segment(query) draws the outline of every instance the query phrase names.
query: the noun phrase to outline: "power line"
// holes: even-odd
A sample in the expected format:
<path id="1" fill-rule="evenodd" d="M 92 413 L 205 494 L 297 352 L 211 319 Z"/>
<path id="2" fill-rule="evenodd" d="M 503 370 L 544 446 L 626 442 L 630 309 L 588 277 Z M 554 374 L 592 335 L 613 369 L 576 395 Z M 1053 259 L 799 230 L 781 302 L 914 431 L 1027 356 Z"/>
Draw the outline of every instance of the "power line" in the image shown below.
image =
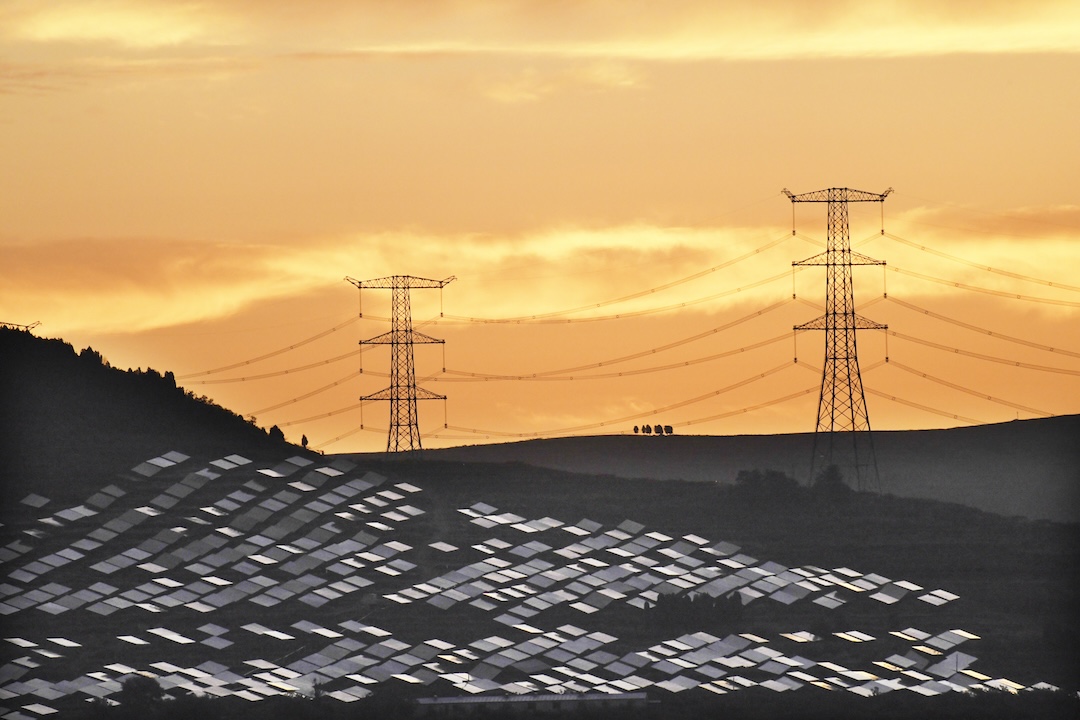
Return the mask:
<path id="1" fill-rule="evenodd" d="M 950 413 L 917 403 L 874 389 L 870 387 L 866 387 L 865 392 L 902 404 L 952 419 L 960 420 L 972 424 L 981 424 L 981 421 Z M 863 372 L 868 373 L 887 364 L 893 364 L 889 361 L 885 360 L 881 360 L 866 368 Z M 817 374 L 821 371 L 808 364 L 803 366 Z"/>
<path id="2" fill-rule="evenodd" d="M 494 430 L 486 430 L 447 425 L 447 429 L 459 432 L 467 432 L 480 435 L 521 438 L 530 438 L 566 434 L 586 430 L 595 429 L 646 417 L 704 401 L 738 388 L 758 381 L 774 374 L 792 365 L 790 361 L 785 362 L 770 369 L 720 389 L 645 412 L 640 412 L 618 418 L 582 425 L 544 431 L 525 433 L 518 433 Z"/>
<path id="3" fill-rule="evenodd" d="M 197 385 L 225 384 L 239 382 L 246 382 L 279 377 L 331 364 L 341 360 L 354 357 L 364 352 L 369 348 L 361 348 L 335 357 L 305 365 L 257 375 L 213 380 L 197 380 L 188 384 Z"/>
<path id="4" fill-rule="evenodd" d="M 489 375 L 478 373 L 469 373 L 447 369 L 446 374 L 464 375 L 468 377 L 434 377 L 434 382 L 466 382 L 511 380 L 512 381 L 566 381 L 607 379 L 647 374 L 686 367 L 740 354 L 789 339 L 788 333 L 784 333 L 769 339 L 712 355 L 660 366 L 615 372 L 572 376 L 539 374 L 521 376 L 499 375 Z"/>
<path id="5" fill-rule="evenodd" d="M 769 406 L 778 404 L 806 395 L 819 391 L 819 385 L 816 384 L 799 391 L 751 406 L 705 417 L 681 422 L 679 426 L 684 426 L 698 424 L 717 420 L 754 411 Z"/>
<path id="6" fill-rule="evenodd" d="M 1005 400 L 956 384 L 910 367 L 892 359 L 889 364 L 911 374 L 971 395 L 999 404 L 1046 417 L 1054 417 L 1052 413 Z"/>
<path id="7" fill-rule="evenodd" d="M 977 332 L 996 338 L 1057 354 L 1080 358 L 1080 353 L 1064 349 L 1048 346 L 1008 335 L 979 326 L 971 324 L 934 312 L 899 299 L 890 295 L 887 299 L 892 302 L 915 312 Z"/>
<path id="8" fill-rule="evenodd" d="M 897 396 L 870 388 L 866 388 L 867 392 L 879 397 L 901 404 L 945 417 L 974 425 L 984 424 L 983 421 L 978 420 L 964 416 L 943 411 L 918 403 L 901 398 Z"/>
<path id="9" fill-rule="evenodd" d="M 301 401 L 307 399 L 360 376 L 361 372 L 353 371 L 346 376 L 305 394 L 256 411 L 253 414 L 257 416 L 265 412 L 269 412 Z"/>
<path id="10" fill-rule="evenodd" d="M 348 412 L 354 410 L 359 409 L 366 403 L 362 402 L 324 413 L 304 418 L 281 423 L 277 423 L 278 427 L 282 428 L 319 420 Z"/>
<path id="11" fill-rule="evenodd" d="M 362 431 L 376 432 L 381 434 L 388 432 L 388 428 L 368 427 L 359 426 L 361 427 L 355 427 L 346 432 L 339 435 L 316 446 L 315 449 L 320 450 L 328 446 Z"/>
<path id="12" fill-rule="evenodd" d="M 977 263 L 910 241 L 891 233 L 885 232 L 884 236 L 897 242 L 946 259 L 992 273 L 1056 288 L 1074 291 L 1080 291 L 1080 287 L 1059 283 L 1014 272 L 991 267 Z"/>
<path id="13" fill-rule="evenodd" d="M 463 375 L 488 380 L 528 380 L 598 368 L 640 358 L 649 356 L 711 336 L 768 313 L 791 302 L 789 298 L 701 333 L 663 345 L 616 358 L 589 364 L 554 370 L 521 375 L 504 375 L 446 370 L 447 374 Z M 453 381 L 447 378 L 442 381 Z"/>
<path id="14" fill-rule="evenodd" d="M 1080 307 L 1080 301 L 1071 301 L 1031 296 L 975 286 L 931 276 L 898 267 L 890 264 L 887 269 L 892 272 L 914 277 L 939 284 L 1001 297 L 1062 306 Z"/>
<path id="15" fill-rule="evenodd" d="M 922 339 L 892 330 L 886 330 L 888 335 L 944 351 L 992 362 L 1039 371 L 1080 376 L 1080 370 L 1075 370 L 1034 364 L 986 355 Z"/>
<path id="16" fill-rule="evenodd" d="M 504 318 L 485 318 L 449 315 L 444 316 L 448 319 L 477 323 L 503 323 L 514 324 L 546 320 L 587 310 L 591 310 L 647 296 L 703 277 L 761 253 L 789 239 L 790 235 L 785 235 L 760 247 L 720 264 L 677 280 L 624 296 L 568 309 L 533 315 Z M 614 319 L 632 316 L 632 314 L 621 314 L 602 318 L 586 318 L 565 320 L 564 322 L 597 320 L 602 319 Z M 702 302 L 721 296 L 715 295 L 695 302 Z M 682 307 L 684 303 L 670 306 L 666 309 Z M 753 287 L 757 284 L 745 287 Z"/>
<path id="17" fill-rule="evenodd" d="M 243 367 L 285 353 L 303 346 L 329 335 L 357 321 L 357 317 L 353 316 L 344 322 L 327 330 L 288 346 L 257 357 L 229 365 L 209 370 L 193 373 L 178 377 L 177 380 L 185 380 Z"/>
<path id="18" fill-rule="evenodd" d="M 542 319 L 529 324 L 565 324 L 604 321 L 624 319 L 666 312 L 681 309 L 736 294 L 789 277 L 786 271 L 758 281 L 726 290 L 705 297 L 664 306 L 636 311 L 630 311 L 612 315 L 557 319 Z M 514 319 L 493 319 L 473 318 L 461 316 L 447 315 L 444 318 L 468 323 L 491 324 L 522 324 L 526 320 Z M 441 320 L 437 320 L 435 324 L 448 324 Z"/>

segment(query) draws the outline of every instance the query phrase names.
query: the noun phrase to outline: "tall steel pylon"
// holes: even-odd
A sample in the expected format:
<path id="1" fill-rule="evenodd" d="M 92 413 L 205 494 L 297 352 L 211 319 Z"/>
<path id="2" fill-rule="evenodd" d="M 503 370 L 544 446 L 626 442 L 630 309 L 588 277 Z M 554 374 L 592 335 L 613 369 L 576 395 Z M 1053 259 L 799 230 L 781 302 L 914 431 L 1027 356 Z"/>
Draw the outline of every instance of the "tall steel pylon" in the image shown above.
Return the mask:
<path id="1" fill-rule="evenodd" d="M 417 401 L 435 399 L 447 400 L 445 396 L 417 387 L 414 354 L 414 344 L 442 344 L 446 342 L 413 330 L 409 289 L 417 288 L 442 288 L 454 280 L 453 276 L 441 281 L 400 275 L 369 280 L 361 281 L 348 277 L 344 278 L 358 288 L 390 289 L 392 293 L 391 331 L 360 342 L 361 345 L 387 344 L 391 346 L 391 367 L 389 387 L 372 394 L 361 397 L 361 401 L 390 400 L 390 420 L 386 452 L 422 450 L 418 421 Z"/>
<path id="2" fill-rule="evenodd" d="M 886 330 L 887 326 L 862 317 L 855 312 L 852 272 L 853 265 L 884 265 L 885 262 L 851 251 L 848 206 L 850 202 L 883 202 L 892 189 L 879 193 L 842 188 L 829 188 L 796 195 L 786 189 L 782 190 L 793 203 L 806 202 L 827 203 L 827 248 L 825 252 L 791 264 L 795 266 L 825 266 L 827 275 L 825 314 L 809 322 L 794 326 L 794 330 L 825 330 L 825 356 L 811 463 L 811 480 L 817 463 L 853 469 L 859 490 L 864 488 L 862 467 L 872 466 L 875 482 L 879 479 L 864 391 L 857 358 L 856 331 L 866 329 Z M 827 439 L 827 448 L 819 456 L 819 439 L 824 432 Z M 850 433 L 850 447 L 843 446 L 837 434 Z"/>

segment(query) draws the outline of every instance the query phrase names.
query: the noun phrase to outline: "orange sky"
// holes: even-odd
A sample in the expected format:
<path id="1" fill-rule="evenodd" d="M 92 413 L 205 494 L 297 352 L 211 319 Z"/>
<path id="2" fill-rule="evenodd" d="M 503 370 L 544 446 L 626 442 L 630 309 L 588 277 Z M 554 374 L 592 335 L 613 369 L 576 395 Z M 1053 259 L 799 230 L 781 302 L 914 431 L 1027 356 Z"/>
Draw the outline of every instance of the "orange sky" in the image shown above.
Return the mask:
<path id="1" fill-rule="evenodd" d="M 401 274 L 458 279 L 444 290 L 413 293 L 416 324 L 447 316 L 502 318 L 555 312 L 624 297 L 723 265 L 713 273 L 636 299 L 558 317 L 625 316 L 619 319 L 551 324 L 484 324 L 442 319 L 423 330 L 444 339 L 447 370 L 518 376 L 600 363 L 688 339 L 780 303 L 776 308 L 704 338 L 630 361 L 569 373 L 575 380 L 461 382 L 461 374 L 432 377 L 424 387 L 449 396 L 445 419 L 456 428 L 532 435 L 631 417 L 589 432 L 629 432 L 639 422 L 672 424 L 677 432 L 727 434 L 812 431 L 822 357 L 822 333 L 800 334 L 796 366 L 790 327 L 816 317 L 826 289 L 822 269 L 804 269 L 791 279 L 791 262 L 818 253 L 826 232 L 824 205 L 799 205 L 791 238 L 792 204 L 780 193 L 843 186 L 878 192 L 894 187 L 881 215 L 878 205 L 852 206 L 852 243 L 891 268 L 856 268 L 856 298 L 867 316 L 891 326 L 887 366 L 882 333 L 859 333 L 870 420 L 879 429 L 926 428 L 1080 412 L 1080 176 L 1076 123 L 1080 99 L 1080 7 L 1074 2 L 435 2 L 16 0 L 0 9 L 0 321 L 43 324 L 36 332 L 100 350 L 115 366 L 171 369 L 179 377 L 256 358 L 356 318 L 357 290 L 343 280 Z M 346 408 L 386 385 L 387 347 L 349 358 L 359 339 L 388 331 L 389 292 L 364 291 L 364 318 L 296 350 L 234 370 L 183 380 L 185 387 L 333 453 L 386 447 L 387 403 L 364 407 L 362 432 L 358 409 L 296 423 Z M 426 447 L 495 440 L 490 432 L 445 431 L 442 402 L 420 405 Z M 444 348 L 417 347 L 419 375 L 438 376 Z M 655 410 L 706 395 L 775 368 L 768 377 L 668 411 Z M 1002 339 L 927 315 L 920 309 L 1022 341 Z M 599 379 L 586 376 L 680 365 L 684 366 Z M 811 388 L 792 400 L 739 412 Z M 198 383 L 260 375 L 246 382 Z"/>

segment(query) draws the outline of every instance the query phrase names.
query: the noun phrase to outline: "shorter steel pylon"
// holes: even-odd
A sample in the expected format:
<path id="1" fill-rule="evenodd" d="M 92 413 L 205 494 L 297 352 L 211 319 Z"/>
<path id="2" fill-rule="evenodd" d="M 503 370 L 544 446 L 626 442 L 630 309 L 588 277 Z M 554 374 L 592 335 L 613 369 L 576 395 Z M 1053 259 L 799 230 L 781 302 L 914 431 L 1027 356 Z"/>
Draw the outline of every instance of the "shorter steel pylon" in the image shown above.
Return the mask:
<path id="1" fill-rule="evenodd" d="M 442 344 L 446 342 L 413 330 L 409 290 L 415 288 L 441 288 L 454 280 L 453 276 L 443 280 L 436 280 L 398 275 L 362 281 L 347 277 L 347 281 L 359 288 L 390 289 L 392 293 L 391 331 L 360 342 L 361 345 L 391 345 L 390 386 L 373 394 L 360 397 L 361 402 L 387 399 L 390 403 L 390 420 L 386 452 L 404 452 L 423 449 L 419 430 L 417 400 L 445 399 L 447 398 L 417 386 L 414 353 L 414 344 Z"/>

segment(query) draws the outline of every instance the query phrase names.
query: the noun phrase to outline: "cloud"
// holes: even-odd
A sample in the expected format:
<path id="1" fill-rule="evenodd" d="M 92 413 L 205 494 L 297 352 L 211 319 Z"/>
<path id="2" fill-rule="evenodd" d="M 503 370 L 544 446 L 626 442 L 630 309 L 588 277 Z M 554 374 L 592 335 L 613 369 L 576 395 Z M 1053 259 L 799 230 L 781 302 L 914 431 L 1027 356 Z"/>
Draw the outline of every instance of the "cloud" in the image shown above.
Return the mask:
<path id="1" fill-rule="evenodd" d="M 440 52 L 667 60 L 882 56 L 954 53 L 1080 51 L 1080 9 L 1072 2 L 929 2 L 855 3 L 848 0 L 791 0 L 769 3 L 699 0 L 628 5 L 608 0 L 562 3 L 533 0 L 406 2 L 325 0 L 300 4 L 271 0 L 222 0 L 212 3 L 119 0 L 19 3 L 3 15 L 9 36 L 40 43 L 73 42 L 113 43 L 124 48 L 174 47 L 187 44 L 240 45 L 258 53 L 340 51 L 397 54 Z"/>
<path id="2" fill-rule="evenodd" d="M 174 240 L 88 239 L 8 245 L 0 290 L 0 305 L 16 317 L 40 318 L 54 332 L 84 331 L 128 333 L 225 318 L 261 302 L 304 295 L 342 282 L 345 274 L 364 279 L 404 274 L 435 278 L 460 276 L 452 291 L 460 316 L 512 317 L 602 303 L 596 313 L 625 312 L 684 302 L 716 293 L 718 289 L 748 285 L 769 274 L 784 273 L 784 257 L 755 257 L 732 265 L 708 279 L 694 280 L 613 308 L 604 303 L 629 291 L 658 286 L 699 273 L 704 268 L 752 249 L 762 236 L 742 237 L 731 229 L 701 229 L 630 226 L 594 229 L 557 229 L 511 236 L 435 235 L 404 231 L 343 236 L 274 245 L 239 244 Z M 733 301 L 744 301 L 755 294 L 751 287 L 733 294 Z M 410 259 L 403 259 L 402 247 L 410 248 Z"/>
<path id="3" fill-rule="evenodd" d="M 792 262 L 818 250 L 779 227 L 670 227 L 642 224 L 597 227 L 562 226 L 504 235 L 430 232 L 411 230 L 356 233 L 256 244 L 186 240 L 94 238 L 5 245 L 0 282 L 0 304 L 13 322 L 42 319 L 53 332 L 85 331 L 127 333 L 223 319 L 257 305 L 287 298 L 302 298 L 332 286 L 346 290 L 344 275 L 366 279 L 395 275 L 459 279 L 445 291 L 455 316 L 508 318 L 574 311 L 558 318 L 673 311 L 714 314 L 738 305 L 763 307 L 788 297 Z M 1075 294 L 1044 281 L 1069 282 L 1058 270 L 1077 264 L 1077 233 L 1029 220 L 1050 216 L 1067 225 L 1078 214 L 1075 207 L 1026 209 L 1003 213 L 1016 226 L 1055 231 L 1026 237 L 1022 244 L 1007 236 L 983 236 L 975 252 L 970 228 L 962 232 L 919 223 L 924 218 L 951 218 L 952 209 L 910 211 L 889 226 L 904 242 L 875 235 L 861 251 L 889 263 L 888 290 L 902 297 L 972 293 L 951 285 L 961 283 L 994 291 L 1076 301 Z M 825 278 L 811 268 L 796 277 L 800 297 L 819 297 Z M 860 297 L 866 300 L 884 290 L 880 272 L 859 270 Z M 1074 306 L 1046 304 L 1039 312 L 1073 314 Z M 938 278 L 938 283 L 899 269 Z"/>
<path id="4" fill-rule="evenodd" d="M 915 208 L 900 215 L 899 221 L 937 230 L 953 230 L 958 239 L 968 238 L 982 242 L 988 237 L 1007 238 L 1033 238 L 1075 237 L 1080 234 L 1080 205 L 1064 205 L 1014 208 L 993 212 L 948 205 Z"/>
<path id="5" fill-rule="evenodd" d="M 511 75 L 484 83 L 483 94 L 495 101 L 510 104 L 535 102 L 556 93 L 575 91 L 603 91 L 635 89 L 643 85 L 642 74 L 625 63 L 612 61 L 590 61 L 554 71 L 542 71 L 531 65 Z"/>
<path id="6" fill-rule="evenodd" d="M 75 3 L 65 2 L 36 3 L 17 18 L 11 33 L 26 40 L 40 43 L 61 42 L 107 42 L 133 48 L 146 48 L 181 45 L 205 38 L 207 30 L 207 14 L 205 8 L 191 3 L 137 3 L 117 1 L 83 1 Z"/>
<path id="7" fill-rule="evenodd" d="M 92 329 L 99 332 L 133 332 L 218 318 L 234 313 L 253 302 L 302 291 L 316 280 L 282 269 L 281 248 L 175 241 L 115 239 L 85 239 L 7 246 L 4 250 L 7 259 L 1 303 L 14 315 L 39 317 L 56 333 Z"/>

